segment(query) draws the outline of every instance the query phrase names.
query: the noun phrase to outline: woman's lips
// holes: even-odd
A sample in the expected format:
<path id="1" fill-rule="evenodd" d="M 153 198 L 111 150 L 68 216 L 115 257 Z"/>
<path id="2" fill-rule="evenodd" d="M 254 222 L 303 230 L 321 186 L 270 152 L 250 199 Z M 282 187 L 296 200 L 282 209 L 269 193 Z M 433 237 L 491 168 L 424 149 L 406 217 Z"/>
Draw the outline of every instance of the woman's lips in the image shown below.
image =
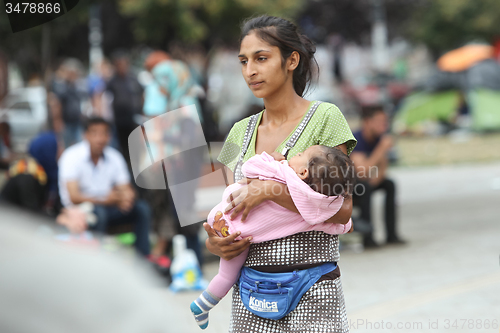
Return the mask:
<path id="1" fill-rule="evenodd" d="M 253 88 L 260 87 L 263 83 L 263 81 L 259 82 L 251 84 L 250 83 L 250 87 Z"/>

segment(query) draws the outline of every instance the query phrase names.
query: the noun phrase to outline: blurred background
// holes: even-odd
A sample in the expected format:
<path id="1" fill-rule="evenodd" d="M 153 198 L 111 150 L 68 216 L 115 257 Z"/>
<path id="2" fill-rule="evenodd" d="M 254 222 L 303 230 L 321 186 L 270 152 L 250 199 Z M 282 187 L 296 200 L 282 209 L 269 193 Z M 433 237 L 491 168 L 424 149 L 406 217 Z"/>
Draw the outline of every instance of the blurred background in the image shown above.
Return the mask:
<path id="1" fill-rule="evenodd" d="M 91 0 L 81 1 L 67 14 L 37 27 L 13 33 L 6 12 L 0 12 L 0 152 L 1 224 L 6 231 L 21 223 L 32 226 L 22 231 L 25 236 L 57 243 L 61 256 L 73 245 L 84 250 L 124 254 L 117 260 L 126 262 L 121 275 L 138 268 L 130 259 L 147 262 L 143 268 L 157 284 L 146 279 L 139 281 L 162 296 L 151 303 L 164 308 L 164 332 L 193 332 L 198 329 L 187 307 L 198 292 L 172 290 L 172 259 L 187 248 L 197 255 L 193 265 L 180 271 L 188 289 L 197 289 L 217 273 L 217 259 L 206 251 L 201 223 L 181 228 L 168 190 L 139 188 L 131 177 L 135 200 L 147 206 L 151 254 L 136 258 L 131 246 L 137 238 L 133 218 L 97 232 L 91 228 L 94 210 L 85 205 L 70 209 L 60 202 L 58 159 L 63 151 L 82 141 L 86 119 L 99 116 L 111 124 L 108 145 L 120 151 L 132 173 L 127 143 L 129 134 L 144 122 L 172 109 L 162 91 L 182 93 L 176 105 L 196 103 L 205 141 L 210 147 L 194 172 L 204 176 L 221 167 L 216 158 L 233 123 L 264 109 L 263 101 L 254 97 L 242 78 L 238 59 L 240 23 L 249 16 L 267 14 L 285 17 L 295 22 L 315 44 L 320 73 L 305 98 L 333 103 L 341 109 L 358 141 L 358 161 L 384 167 L 378 180 L 366 180 L 374 192 L 357 199 L 353 211 L 354 233 L 340 236 L 342 280 L 352 332 L 468 332 L 473 331 L 498 332 L 500 302 L 500 226 L 498 222 L 500 191 L 500 2 L 496 0 L 286 0 L 273 2 L 242 0 Z M 201 222 L 217 202 L 225 185 L 202 178 L 193 192 L 194 202 L 189 208 Z M 37 249 L 22 241 L 9 245 L 0 257 L 0 266 L 14 260 L 12 279 L 31 263 Z M 226 331 L 229 323 L 230 299 L 228 295 L 212 313 L 208 332 Z M 100 288 L 120 288 L 107 279 L 90 280 L 85 274 L 78 278 L 91 289 L 75 287 L 69 304 L 78 312 L 78 295 Z M 187 70 L 188 86 L 164 87 L 161 82 L 174 62 Z M 58 289 L 56 283 L 48 294 L 32 296 L 50 299 Z M 106 276 L 106 270 L 96 268 L 88 273 Z M 140 320 L 155 322 L 155 311 Z M 97 320 L 93 331 L 98 331 L 107 324 Z M 370 159 L 376 151 L 382 152 L 380 162 Z M 183 235 L 175 251 L 174 235 Z M 58 269 L 53 269 L 53 278 L 60 278 Z"/>

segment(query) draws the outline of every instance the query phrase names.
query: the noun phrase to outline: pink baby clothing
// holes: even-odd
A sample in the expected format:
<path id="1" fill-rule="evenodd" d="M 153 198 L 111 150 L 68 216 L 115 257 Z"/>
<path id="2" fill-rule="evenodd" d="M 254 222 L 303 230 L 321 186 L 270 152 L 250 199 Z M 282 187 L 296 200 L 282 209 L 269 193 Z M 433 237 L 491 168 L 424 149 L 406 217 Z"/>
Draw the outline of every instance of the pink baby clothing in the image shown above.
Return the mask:
<path id="1" fill-rule="evenodd" d="M 242 173 L 247 178 L 258 178 L 262 180 L 273 180 L 286 184 L 294 203 L 300 214 L 291 211 L 270 200 L 265 201 L 250 211 L 245 221 L 241 222 L 241 212 L 233 221 L 229 218 L 232 211 L 224 215 L 224 210 L 229 204 L 227 199 L 231 193 L 240 188 L 248 185 L 236 183 L 229 185 L 224 191 L 222 201 L 214 207 L 208 215 L 207 221 L 222 237 L 240 230 L 241 234 L 237 239 L 242 239 L 252 235 L 252 242 L 257 243 L 285 237 L 296 233 L 316 230 L 331 234 L 343 234 L 349 231 L 353 222 L 349 220 L 347 224 L 322 223 L 338 212 L 344 201 L 343 196 L 328 196 L 315 191 L 301 179 L 289 165 L 287 160 L 277 161 L 269 154 L 263 152 L 252 157 L 242 165 Z M 247 250 L 235 258 L 228 261 L 221 259 L 218 275 L 211 281 L 207 289 L 213 294 L 221 298 L 227 293 L 238 278 L 240 270 L 246 259 L 249 250 Z"/>

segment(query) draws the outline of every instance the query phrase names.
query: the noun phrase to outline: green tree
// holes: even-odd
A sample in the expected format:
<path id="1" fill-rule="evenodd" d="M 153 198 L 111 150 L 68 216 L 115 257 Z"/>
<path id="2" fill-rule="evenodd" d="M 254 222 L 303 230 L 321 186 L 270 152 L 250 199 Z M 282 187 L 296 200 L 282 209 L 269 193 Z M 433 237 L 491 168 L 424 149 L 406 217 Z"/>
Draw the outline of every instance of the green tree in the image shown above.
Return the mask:
<path id="1" fill-rule="evenodd" d="M 189 43 L 204 42 L 210 44 L 217 41 L 228 43 L 234 42 L 239 34 L 239 24 L 244 18 L 252 15 L 263 14 L 275 15 L 294 19 L 303 7 L 306 0 L 285 0 L 275 1 L 253 0 L 123 0 L 118 0 L 121 14 L 133 18 L 133 32 L 137 41 L 156 47 L 164 48 L 173 40 Z"/>
<path id="2" fill-rule="evenodd" d="M 408 29 L 409 35 L 414 40 L 423 43 L 428 46 L 436 57 L 445 52 L 463 45 L 463 44 L 473 40 L 483 40 L 491 43 L 500 36 L 500 1 L 496 0 L 427 0 L 415 13 L 412 18 Z"/>

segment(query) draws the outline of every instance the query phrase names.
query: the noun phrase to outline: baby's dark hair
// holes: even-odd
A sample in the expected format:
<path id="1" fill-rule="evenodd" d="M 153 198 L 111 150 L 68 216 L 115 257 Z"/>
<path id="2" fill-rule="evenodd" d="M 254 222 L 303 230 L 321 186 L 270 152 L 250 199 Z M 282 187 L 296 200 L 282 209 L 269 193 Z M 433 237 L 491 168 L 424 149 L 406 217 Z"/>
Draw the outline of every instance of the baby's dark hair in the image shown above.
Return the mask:
<path id="1" fill-rule="evenodd" d="M 303 180 L 315 191 L 330 196 L 335 196 L 339 195 L 346 197 L 352 195 L 356 179 L 354 165 L 350 158 L 339 149 L 326 146 L 320 145 L 322 153 L 317 156 L 312 157 L 309 161 L 308 166 L 308 177 Z"/>

